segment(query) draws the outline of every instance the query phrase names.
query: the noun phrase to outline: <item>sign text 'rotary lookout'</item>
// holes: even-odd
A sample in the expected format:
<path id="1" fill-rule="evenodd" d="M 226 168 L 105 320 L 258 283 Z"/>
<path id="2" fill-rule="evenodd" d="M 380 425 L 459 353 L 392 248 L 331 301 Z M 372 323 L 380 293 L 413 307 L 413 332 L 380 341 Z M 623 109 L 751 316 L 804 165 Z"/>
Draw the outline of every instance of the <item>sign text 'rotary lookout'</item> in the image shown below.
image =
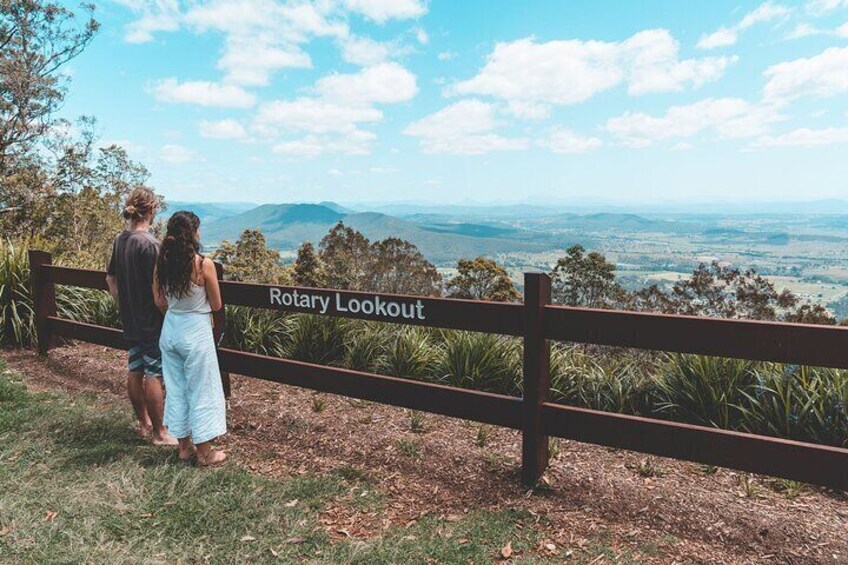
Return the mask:
<path id="1" fill-rule="evenodd" d="M 384 318 L 388 320 L 425 320 L 424 304 L 421 299 L 399 297 L 390 299 L 375 295 L 344 293 L 333 291 L 325 293 L 312 292 L 304 290 L 270 287 L 269 292 L 270 304 L 275 306 L 296 308 L 300 310 L 308 310 L 318 314 L 355 315 L 359 314 Z"/>

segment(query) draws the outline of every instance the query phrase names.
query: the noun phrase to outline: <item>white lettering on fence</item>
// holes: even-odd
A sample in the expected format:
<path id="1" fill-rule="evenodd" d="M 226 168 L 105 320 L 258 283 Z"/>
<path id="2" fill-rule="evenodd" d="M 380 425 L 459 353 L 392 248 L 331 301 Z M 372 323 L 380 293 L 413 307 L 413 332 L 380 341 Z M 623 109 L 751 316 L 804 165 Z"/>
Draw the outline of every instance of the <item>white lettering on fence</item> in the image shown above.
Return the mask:
<path id="1" fill-rule="evenodd" d="M 387 300 L 379 296 L 367 297 L 347 297 L 339 292 L 334 292 L 334 301 L 327 295 L 289 290 L 272 286 L 269 290 L 269 299 L 271 305 L 310 311 L 320 314 L 327 314 L 333 305 L 335 313 L 342 314 L 360 314 L 391 319 L 404 319 L 425 320 L 424 305 L 420 299 L 398 300 Z"/>

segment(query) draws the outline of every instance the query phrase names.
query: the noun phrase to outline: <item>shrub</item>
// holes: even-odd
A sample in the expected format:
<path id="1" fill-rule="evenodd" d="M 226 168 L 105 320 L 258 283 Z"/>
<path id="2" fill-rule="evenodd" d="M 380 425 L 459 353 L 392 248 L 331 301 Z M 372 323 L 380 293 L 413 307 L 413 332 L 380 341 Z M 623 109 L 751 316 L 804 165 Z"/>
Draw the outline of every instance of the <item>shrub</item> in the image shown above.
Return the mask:
<path id="1" fill-rule="evenodd" d="M 258 354 L 280 356 L 284 354 L 287 337 L 286 316 L 282 313 L 277 311 L 233 306 L 226 306 L 226 325 L 224 339 L 225 344 L 230 347 Z"/>
<path id="2" fill-rule="evenodd" d="M 382 359 L 387 350 L 390 334 L 385 325 L 376 323 L 362 322 L 351 322 L 345 345 L 344 367 L 354 370 L 368 372 L 376 372 L 382 363 Z"/>
<path id="3" fill-rule="evenodd" d="M 379 372 L 392 376 L 421 380 L 431 375 L 439 358 L 439 348 L 432 343 L 429 330 L 414 327 L 405 327 L 396 329 L 387 345 L 385 353 L 380 360 L 378 368 Z"/>
<path id="4" fill-rule="evenodd" d="M 794 366 L 770 365 L 754 372 L 756 382 L 752 391 L 746 394 L 749 406 L 742 425 L 744 430 L 756 433 L 838 446 L 848 446 L 848 371 Z"/>
<path id="5" fill-rule="evenodd" d="M 457 331 L 443 331 L 443 347 L 435 365 L 435 376 L 440 380 L 452 386 L 513 395 L 520 393 L 521 372 L 521 346 L 519 340 L 494 335 Z"/>
<path id="6" fill-rule="evenodd" d="M 345 344 L 349 322 L 341 318 L 302 314 L 288 316 L 285 320 L 286 341 L 282 349 L 283 355 L 288 358 L 305 362 L 328 365 L 339 365 L 343 363 L 345 355 Z"/>
<path id="7" fill-rule="evenodd" d="M 0 345 L 11 345 L 19 347 L 25 347 L 35 343 L 36 337 L 36 331 L 33 306 L 30 287 L 30 271 L 27 253 L 27 246 L 25 242 L 14 242 L 7 240 L 0 240 Z"/>
<path id="8" fill-rule="evenodd" d="M 601 357 L 597 358 L 589 355 L 579 347 L 557 344 L 552 347 L 551 358 L 551 390 L 554 400 L 566 404 L 603 411 L 634 414 L 640 414 L 648 410 L 648 383 L 632 362 L 620 356 Z"/>
<path id="9" fill-rule="evenodd" d="M 671 355 L 656 376 L 657 413 L 677 421 L 729 429 L 738 429 L 745 416 L 747 399 L 757 381 L 755 371 L 759 364 L 750 361 L 694 355 Z"/>

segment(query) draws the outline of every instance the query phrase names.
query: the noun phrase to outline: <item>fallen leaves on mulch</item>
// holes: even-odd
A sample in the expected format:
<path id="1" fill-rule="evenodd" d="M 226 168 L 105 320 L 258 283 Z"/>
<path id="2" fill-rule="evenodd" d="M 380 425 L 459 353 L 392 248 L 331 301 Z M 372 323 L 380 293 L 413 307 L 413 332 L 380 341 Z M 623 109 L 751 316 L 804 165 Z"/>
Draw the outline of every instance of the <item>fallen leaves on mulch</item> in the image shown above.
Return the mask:
<path id="1" fill-rule="evenodd" d="M 587 555 L 600 540 L 615 555 L 649 563 L 848 563 L 848 504 L 845 497 L 810 487 L 792 500 L 770 489 L 770 481 L 725 469 L 707 473 L 695 464 L 653 457 L 647 461 L 662 472 L 652 477 L 641 477 L 637 469 L 646 467 L 645 455 L 561 440 L 542 487 L 529 493 L 519 485 L 520 436 L 515 431 L 488 427 L 484 448 L 475 442 L 480 424 L 425 414 L 422 433 L 413 432 L 410 411 L 322 393 L 321 412 L 313 412 L 315 392 L 233 375 L 233 395 L 229 402 L 229 433 L 223 442 L 236 460 L 258 474 L 275 477 L 338 471 L 364 484 L 342 496 L 321 515 L 321 523 L 333 538 L 367 538 L 391 528 L 413 525 L 426 515 L 454 523 L 473 510 L 527 509 L 534 519 L 522 523 L 539 534 L 540 544 L 529 552 L 542 556 Z M 86 344 L 52 350 L 47 361 L 30 352 L 3 351 L 11 369 L 26 375 L 31 388 L 104 393 L 124 399 L 124 354 L 101 347 Z M 351 503 L 365 491 L 379 492 L 382 498 L 379 510 Z M 515 559 L 511 544 L 498 553 L 501 560 Z"/>

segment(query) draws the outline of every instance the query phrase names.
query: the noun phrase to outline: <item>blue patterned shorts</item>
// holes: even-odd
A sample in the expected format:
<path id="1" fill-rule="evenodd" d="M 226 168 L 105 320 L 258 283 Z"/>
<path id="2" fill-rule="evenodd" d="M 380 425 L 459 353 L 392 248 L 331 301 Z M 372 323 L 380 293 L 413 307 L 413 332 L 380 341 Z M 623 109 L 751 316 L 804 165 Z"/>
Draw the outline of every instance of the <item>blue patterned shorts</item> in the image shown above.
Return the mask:
<path id="1" fill-rule="evenodd" d="M 162 363 L 161 354 L 158 341 L 153 341 L 149 342 L 136 342 L 134 346 L 129 349 L 128 356 L 128 372 L 143 372 L 148 377 L 158 377 L 162 375 Z"/>

